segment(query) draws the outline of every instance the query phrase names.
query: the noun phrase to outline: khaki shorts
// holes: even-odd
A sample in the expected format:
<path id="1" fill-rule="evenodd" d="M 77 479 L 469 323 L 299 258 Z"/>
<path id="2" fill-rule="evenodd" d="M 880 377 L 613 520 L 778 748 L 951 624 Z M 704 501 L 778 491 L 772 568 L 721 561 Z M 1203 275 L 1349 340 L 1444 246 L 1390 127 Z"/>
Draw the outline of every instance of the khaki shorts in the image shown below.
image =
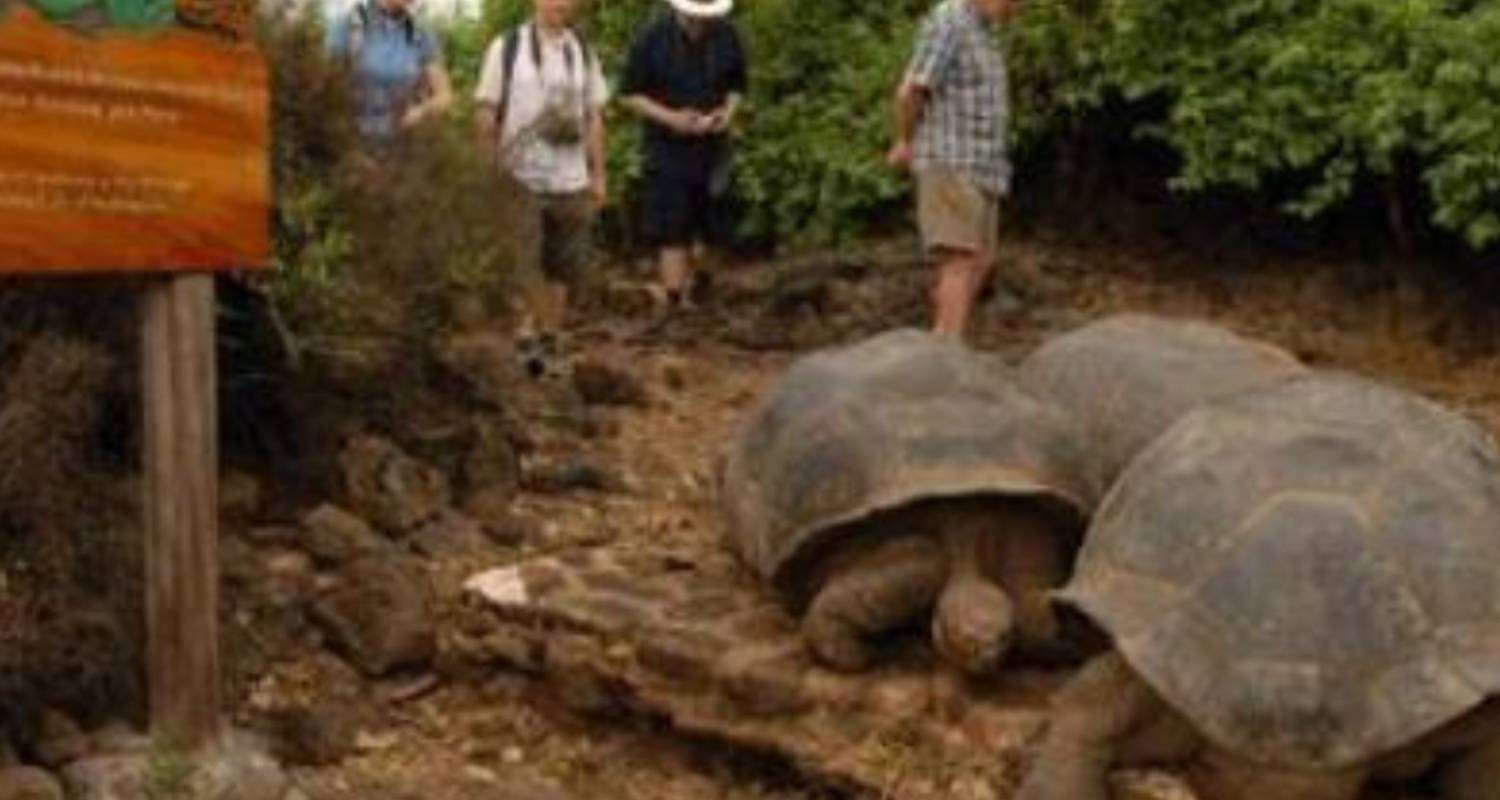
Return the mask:
<path id="1" fill-rule="evenodd" d="M 562 194 L 546 194 L 528 193 L 523 208 L 524 217 L 514 239 L 513 277 L 526 306 L 524 310 L 550 327 L 560 323 L 563 309 L 555 307 L 558 302 L 549 284 L 556 284 L 572 290 L 578 289 L 583 275 L 592 257 L 591 228 L 594 214 L 590 196 L 585 192 Z"/>
<path id="2" fill-rule="evenodd" d="M 996 249 L 1000 219 L 999 196 L 981 188 L 971 179 L 953 171 L 934 170 L 917 175 L 917 204 L 918 222 L 924 246 L 929 254 L 944 250 L 956 250 L 993 257 Z"/>

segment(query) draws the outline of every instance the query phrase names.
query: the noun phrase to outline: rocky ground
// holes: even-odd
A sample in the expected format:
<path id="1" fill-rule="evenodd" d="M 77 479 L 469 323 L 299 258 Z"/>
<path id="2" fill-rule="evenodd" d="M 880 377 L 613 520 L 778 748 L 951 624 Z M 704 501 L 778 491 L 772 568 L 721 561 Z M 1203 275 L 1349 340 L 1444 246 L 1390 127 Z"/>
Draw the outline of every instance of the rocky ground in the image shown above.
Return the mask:
<path id="1" fill-rule="evenodd" d="M 652 330 L 639 289 L 623 282 L 596 296 L 592 323 L 574 337 L 575 361 L 538 379 L 527 378 L 506 338 L 482 328 L 454 334 L 436 348 L 457 390 L 476 400 L 461 418 L 462 452 L 441 446 L 452 427 L 439 415 L 401 430 L 364 430 L 346 439 L 338 461 L 337 491 L 325 501 L 273 512 L 261 496 L 264 481 L 243 474 L 227 478 L 224 552 L 236 724 L 265 736 L 307 798 L 335 800 L 545 800 L 594 796 L 670 800 L 868 797 L 1004 800 L 1016 769 L 968 743 L 945 749 L 908 728 L 871 734 L 870 708 L 885 714 L 921 692 L 923 710 L 940 705 L 941 687 L 881 689 L 860 723 L 828 718 L 798 721 L 804 741 L 821 725 L 858 744 L 854 759 L 835 769 L 710 712 L 696 718 L 639 686 L 558 681 L 550 667 L 527 669 L 537 638 L 475 644 L 488 634 L 465 582 L 482 571 L 600 555 L 650 570 L 708 575 L 744 598 L 755 593 L 723 555 L 712 498 L 712 464 L 744 410 L 798 352 L 924 319 L 924 278 L 907 244 L 847 256 L 743 267 L 723 275 L 707 310 Z M 1207 265 L 1189 255 L 1165 259 L 1031 241 L 1012 249 L 1007 267 L 1035 276 L 988 299 L 974 336 L 978 344 L 1016 358 L 1049 334 L 1114 311 L 1139 310 L 1204 317 L 1281 344 L 1314 364 L 1350 369 L 1411 386 L 1500 429 L 1500 357 L 1454 343 L 1452 320 L 1433 305 L 1390 293 L 1356 298 L 1340 271 L 1321 264 Z M 1024 748 L 1055 675 L 1029 674 L 996 700 L 1008 713 L 982 734 Z M 1121 788 L 1141 800 L 1186 797 L 1167 775 L 1128 776 Z M 594 637 L 592 658 L 626 657 L 608 637 Z M 634 702 L 599 701 L 598 693 L 629 690 Z M 971 731 L 960 713 L 943 730 Z M 540 641 L 556 633 L 535 623 Z"/>

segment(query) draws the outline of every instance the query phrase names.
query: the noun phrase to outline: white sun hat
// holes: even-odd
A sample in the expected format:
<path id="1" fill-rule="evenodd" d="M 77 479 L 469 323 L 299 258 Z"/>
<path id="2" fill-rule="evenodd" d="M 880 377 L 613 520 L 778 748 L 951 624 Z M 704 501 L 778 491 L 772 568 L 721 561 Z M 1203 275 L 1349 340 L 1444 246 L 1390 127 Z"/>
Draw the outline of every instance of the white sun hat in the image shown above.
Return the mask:
<path id="1" fill-rule="evenodd" d="M 668 0 L 669 4 L 677 11 L 687 16 L 703 18 L 713 18 L 725 16 L 733 10 L 733 0 Z"/>

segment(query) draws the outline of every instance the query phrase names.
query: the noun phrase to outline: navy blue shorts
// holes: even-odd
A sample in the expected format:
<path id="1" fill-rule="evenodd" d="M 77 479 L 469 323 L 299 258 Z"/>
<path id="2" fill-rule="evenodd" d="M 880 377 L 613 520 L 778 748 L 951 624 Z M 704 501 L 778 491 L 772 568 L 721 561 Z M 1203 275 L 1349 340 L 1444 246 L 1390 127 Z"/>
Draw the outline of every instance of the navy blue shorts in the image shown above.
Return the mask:
<path id="1" fill-rule="evenodd" d="M 649 171 L 645 178 L 643 222 L 648 240 L 657 247 L 688 246 L 698 241 L 715 247 L 727 245 L 730 237 L 731 215 L 727 196 L 714 197 L 710 190 L 709 177 Z"/>

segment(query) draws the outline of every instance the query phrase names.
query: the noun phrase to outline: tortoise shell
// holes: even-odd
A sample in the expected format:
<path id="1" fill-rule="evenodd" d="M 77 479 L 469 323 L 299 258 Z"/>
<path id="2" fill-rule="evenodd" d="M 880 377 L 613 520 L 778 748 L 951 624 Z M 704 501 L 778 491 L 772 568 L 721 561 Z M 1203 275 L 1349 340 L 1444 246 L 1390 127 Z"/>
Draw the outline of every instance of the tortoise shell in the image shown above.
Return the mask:
<path id="1" fill-rule="evenodd" d="M 728 547 L 798 605 L 805 602 L 804 567 L 863 528 L 862 522 L 921 500 L 965 496 L 1029 496 L 1062 513 L 1074 531 L 1094 499 L 1077 482 L 1083 453 L 1068 420 L 1021 391 L 1004 362 L 928 332 L 898 329 L 845 348 L 823 350 L 798 359 L 749 416 L 727 454 L 719 478 Z"/>
<path id="2" fill-rule="evenodd" d="M 1307 372 L 1298 360 L 1284 350 L 1207 323 L 1134 314 L 1108 317 L 1046 342 L 1023 361 L 1019 369 L 1022 386 L 1036 396 L 1056 404 L 1074 416 L 1090 449 L 1088 475 L 1096 493 L 1102 495 L 1132 458 L 1192 407 L 1249 389 L 1267 386 Z"/>
<path id="3" fill-rule="evenodd" d="M 1468 711 L 1500 687 L 1500 455 L 1487 435 L 1464 418 L 1414 395 L 1351 376 L 1316 374 L 1205 406 L 1189 413 L 1131 464 L 1102 504 L 1086 538 L 1072 580 L 1059 595 L 1101 625 L 1139 675 L 1215 744 L 1261 763 L 1311 769 L 1346 767 L 1401 746 Z"/>

